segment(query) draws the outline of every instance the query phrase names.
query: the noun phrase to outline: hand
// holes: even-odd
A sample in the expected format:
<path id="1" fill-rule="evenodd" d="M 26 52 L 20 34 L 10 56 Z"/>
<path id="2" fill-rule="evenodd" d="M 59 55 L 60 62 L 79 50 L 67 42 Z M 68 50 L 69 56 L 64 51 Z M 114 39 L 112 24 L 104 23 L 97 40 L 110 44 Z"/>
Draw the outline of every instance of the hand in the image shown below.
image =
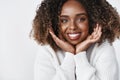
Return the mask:
<path id="1" fill-rule="evenodd" d="M 98 23 L 96 26 L 96 28 L 94 28 L 94 30 L 92 34 L 88 36 L 86 40 L 81 43 L 80 42 L 77 46 L 76 44 L 76 54 L 83 51 L 86 51 L 91 45 L 92 44 L 99 41 L 101 37 L 102 32 L 101 31 L 101 27 Z"/>
<path id="2" fill-rule="evenodd" d="M 89 43 L 94 43 L 99 41 L 101 37 L 102 33 L 101 31 L 101 27 L 98 23 L 94 29 L 93 33 L 89 36 L 88 35 L 87 41 L 88 39 Z"/>
<path id="3" fill-rule="evenodd" d="M 61 49 L 67 52 L 69 52 L 74 54 L 75 53 L 75 50 L 73 46 L 63 39 L 63 37 L 60 35 L 59 38 L 54 33 L 52 29 L 49 29 L 49 32 L 51 35 L 56 44 L 57 44 L 57 46 L 59 46 Z M 59 39 L 59 38 L 61 38 Z"/>

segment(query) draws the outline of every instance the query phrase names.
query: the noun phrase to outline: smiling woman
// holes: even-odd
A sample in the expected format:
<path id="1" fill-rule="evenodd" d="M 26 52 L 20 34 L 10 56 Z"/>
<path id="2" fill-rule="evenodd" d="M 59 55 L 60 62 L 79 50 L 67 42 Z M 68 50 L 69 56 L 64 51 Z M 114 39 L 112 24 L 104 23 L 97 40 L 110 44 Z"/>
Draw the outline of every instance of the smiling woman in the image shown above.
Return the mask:
<path id="1" fill-rule="evenodd" d="M 62 31 L 60 31 L 64 39 L 66 40 L 73 45 L 75 45 L 83 41 L 84 40 L 85 40 L 89 33 L 88 34 L 89 30 L 89 26 L 87 13 L 83 6 L 79 3 L 75 1 L 71 1 L 73 0 L 66 2 L 62 8 L 62 10 L 60 16 L 60 30 Z"/>
<path id="2" fill-rule="evenodd" d="M 38 43 L 42 45 L 41 47 L 40 45 L 40 50 L 38 53 L 35 64 L 35 80 L 118 80 L 118 67 L 117 63 L 114 49 L 112 45 L 112 43 L 116 38 L 120 36 L 120 19 L 118 14 L 114 8 L 105 0 L 43 0 L 40 6 L 37 11 L 36 15 L 33 22 L 33 36 Z"/>

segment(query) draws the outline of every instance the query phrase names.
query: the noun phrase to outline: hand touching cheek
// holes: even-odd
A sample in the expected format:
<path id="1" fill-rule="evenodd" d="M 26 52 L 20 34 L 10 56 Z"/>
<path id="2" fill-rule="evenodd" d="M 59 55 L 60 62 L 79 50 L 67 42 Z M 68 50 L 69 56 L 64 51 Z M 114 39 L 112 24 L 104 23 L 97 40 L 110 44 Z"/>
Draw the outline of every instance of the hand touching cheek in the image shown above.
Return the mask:
<path id="1" fill-rule="evenodd" d="M 57 45 L 59 47 L 63 50 L 67 52 L 69 52 L 73 54 L 75 54 L 75 48 L 70 44 L 66 41 L 64 41 L 64 40 L 61 35 L 60 38 L 57 37 L 51 29 L 50 28 L 49 32 L 51 35 L 53 39 Z"/>
<path id="2" fill-rule="evenodd" d="M 91 44 L 98 42 L 100 40 L 102 32 L 101 31 L 101 26 L 97 24 L 96 27 L 91 35 L 88 36 L 87 39 L 80 43 L 75 46 L 75 47 L 63 39 L 63 37 L 61 36 L 58 38 L 51 29 L 49 31 L 53 39 L 58 46 L 63 50 L 67 52 L 69 52 L 73 54 L 76 54 L 80 52 L 85 51 L 91 46 Z"/>
<path id="3" fill-rule="evenodd" d="M 86 40 L 82 42 L 77 45 L 76 46 L 76 54 L 80 52 L 85 51 L 91 46 L 91 44 L 98 42 L 100 40 L 102 32 L 101 31 L 101 26 L 97 24 L 96 27 L 91 35 L 88 36 Z"/>

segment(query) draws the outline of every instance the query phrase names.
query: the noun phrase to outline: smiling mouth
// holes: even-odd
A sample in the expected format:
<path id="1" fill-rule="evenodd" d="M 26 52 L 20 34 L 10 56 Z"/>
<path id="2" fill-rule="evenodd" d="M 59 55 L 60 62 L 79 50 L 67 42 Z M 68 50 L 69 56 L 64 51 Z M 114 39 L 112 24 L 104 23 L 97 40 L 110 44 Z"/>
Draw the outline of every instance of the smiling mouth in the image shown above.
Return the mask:
<path id="1" fill-rule="evenodd" d="M 69 33 L 68 36 L 70 40 L 76 40 L 80 38 L 81 34 L 82 33 Z"/>

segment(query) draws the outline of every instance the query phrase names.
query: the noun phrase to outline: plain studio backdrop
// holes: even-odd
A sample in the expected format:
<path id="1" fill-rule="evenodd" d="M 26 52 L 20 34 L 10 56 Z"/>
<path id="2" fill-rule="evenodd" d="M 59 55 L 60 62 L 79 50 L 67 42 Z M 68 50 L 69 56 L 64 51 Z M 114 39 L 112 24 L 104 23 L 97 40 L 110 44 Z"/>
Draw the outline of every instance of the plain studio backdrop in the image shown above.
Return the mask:
<path id="1" fill-rule="evenodd" d="M 30 39 L 29 34 L 32 27 L 32 21 L 35 15 L 35 12 L 37 8 L 37 5 L 40 4 L 41 0 L 0 0 L 0 80 L 33 80 L 33 67 L 36 54 L 38 47 L 38 46 L 34 40 Z M 116 40 L 114 43 L 115 49 L 116 49 L 116 53 L 119 64 L 120 64 L 120 58 L 119 60 L 120 52 L 120 40 Z M 120 13 L 120 1 L 118 0 L 107 0 L 117 9 L 119 9 L 118 12 Z"/>

